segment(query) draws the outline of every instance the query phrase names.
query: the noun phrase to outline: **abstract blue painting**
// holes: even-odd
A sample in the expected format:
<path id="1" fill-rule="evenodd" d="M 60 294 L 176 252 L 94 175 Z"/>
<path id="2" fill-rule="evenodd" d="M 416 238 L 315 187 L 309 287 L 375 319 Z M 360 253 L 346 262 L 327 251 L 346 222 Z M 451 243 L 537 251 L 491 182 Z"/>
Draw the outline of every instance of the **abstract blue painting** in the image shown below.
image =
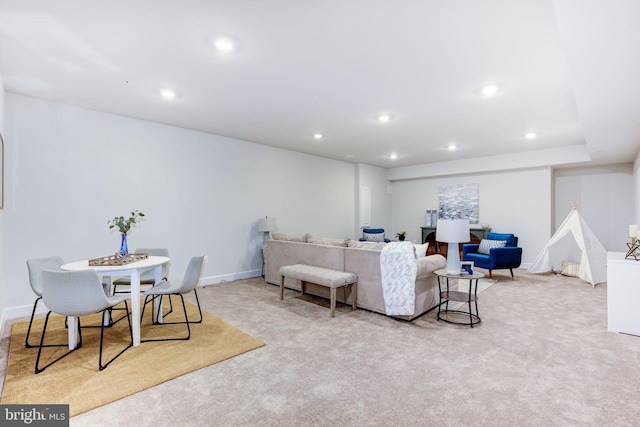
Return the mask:
<path id="1" fill-rule="evenodd" d="M 479 184 L 463 184 L 447 186 L 438 186 L 439 202 L 439 218 L 442 219 L 468 218 L 470 224 L 477 224 L 479 220 Z"/>

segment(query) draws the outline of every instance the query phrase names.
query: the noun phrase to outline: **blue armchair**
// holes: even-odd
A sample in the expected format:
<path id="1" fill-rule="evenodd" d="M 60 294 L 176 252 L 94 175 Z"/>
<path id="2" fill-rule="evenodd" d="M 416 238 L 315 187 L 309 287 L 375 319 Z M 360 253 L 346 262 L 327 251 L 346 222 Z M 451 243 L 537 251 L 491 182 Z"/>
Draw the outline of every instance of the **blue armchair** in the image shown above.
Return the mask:
<path id="1" fill-rule="evenodd" d="M 499 269 L 509 269 L 513 279 L 513 268 L 517 268 L 521 265 L 522 252 L 522 248 L 518 247 L 518 237 L 512 234 L 498 233 L 488 233 L 487 239 L 483 239 L 480 244 L 463 244 L 463 261 L 473 261 L 475 267 L 483 268 L 489 270 L 489 276 L 492 280 L 492 270 Z"/>
<path id="2" fill-rule="evenodd" d="M 385 237 L 385 230 L 382 228 L 364 228 L 363 231 L 363 236 L 358 240 L 362 241 L 389 242 L 391 240 Z"/>

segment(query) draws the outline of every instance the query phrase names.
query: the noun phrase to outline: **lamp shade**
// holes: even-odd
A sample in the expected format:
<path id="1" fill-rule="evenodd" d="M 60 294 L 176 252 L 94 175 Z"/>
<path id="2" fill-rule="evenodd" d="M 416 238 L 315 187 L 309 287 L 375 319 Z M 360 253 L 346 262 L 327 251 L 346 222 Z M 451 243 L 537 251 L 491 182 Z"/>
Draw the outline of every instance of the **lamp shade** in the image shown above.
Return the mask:
<path id="1" fill-rule="evenodd" d="M 262 218 L 258 220 L 258 232 L 268 232 L 275 231 L 276 229 L 276 222 L 275 218 L 271 218 L 265 217 L 267 218 Z"/>
<path id="2" fill-rule="evenodd" d="M 470 241 L 470 235 L 469 218 L 463 219 L 440 219 L 437 221 L 436 234 L 436 240 L 440 242 L 453 243 L 464 243 Z"/>

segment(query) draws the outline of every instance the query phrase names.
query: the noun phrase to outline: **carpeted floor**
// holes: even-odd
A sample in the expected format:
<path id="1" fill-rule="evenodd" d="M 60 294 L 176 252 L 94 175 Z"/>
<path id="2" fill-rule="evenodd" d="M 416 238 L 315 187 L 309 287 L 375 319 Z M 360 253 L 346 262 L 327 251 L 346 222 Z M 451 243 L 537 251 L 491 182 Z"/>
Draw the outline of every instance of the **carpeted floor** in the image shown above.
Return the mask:
<path id="1" fill-rule="evenodd" d="M 136 426 L 247 426 L 392 426 L 638 426 L 640 418 L 640 337 L 607 332 L 605 283 L 594 288 L 579 279 L 545 275 L 531 275 L 516 269 L 516 279 L 512 281 L 507 270 L 494 272 L 496 282 L 480 295 L 479 310 L 482 322 L 472 329 L 436 321 L 434 310 L 411 323 L 340 305 L 332 320 L 325 305 L 303 300 L 293 291 L 286 291 L 284 301 L 279 300 L 278 287 L 267 284 L 260 278 L 206 287 L 200 292 L 203 308 L 269 345 L 180 377 L 72 418 L 71 426 L 114 426 L 130 424 L 134 414 Z M 6 353 L 7 339 L 2 340 L 2 353 Z"/>

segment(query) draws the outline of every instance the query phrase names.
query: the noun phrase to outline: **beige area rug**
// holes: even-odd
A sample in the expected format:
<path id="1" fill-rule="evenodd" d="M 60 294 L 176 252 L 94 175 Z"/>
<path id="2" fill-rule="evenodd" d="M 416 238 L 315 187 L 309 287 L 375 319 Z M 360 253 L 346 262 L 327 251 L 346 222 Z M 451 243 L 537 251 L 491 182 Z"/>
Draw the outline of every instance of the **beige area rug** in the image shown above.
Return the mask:
<path id="1" fill-rule="evenodd" d="M 128 349 L 103 371 L 98 371 L 98 361 L 100 328 L 87 328 L 88 325 L 99 325 L 100 315 L 82 317 L 82 347 L 39 374 L 33 374 L 38 348 L 26 348 L 24 344 L 28 322 L 13 324 L 8 361 L 7 371 L 2 392 L 1 404 L 69 404 L 71 417 L 154 386 L 174 378 L 261 347 L 265 344 L 209 313 L 203 311 L 203 323 L 191 325 L 191 339 L 187 341 L 148 342 Z M 108 360 L 125 346 L 129 339 L 127 323 L 124 319 L 111 328 L 105 328 L 103 360 Z M 147 338 L 186 335 L 186 325 L 151 325 L 148 308 L 141 327 L 141 336 L 143 340 Z M 67 335 L 63 317 L 51 315 L 45 343 L 67 343 Z M 44 349 L 41 364 L 54 360 L 56 355 L 66 351 L 66 347 L 49 347 Z M 183 320 L 183 313 L 179 301 L 175 299 L 173 313 L 166 317 L 165 322 Z M 34 321 L 30 342 L 38 343 L 44 322 L 42 318 Z M 197 319 L 197 306 L 187 303 L 189 318 Z M 114 311 L 114 318 L 118 319 L 123 315 L 123 311 Z"/>

